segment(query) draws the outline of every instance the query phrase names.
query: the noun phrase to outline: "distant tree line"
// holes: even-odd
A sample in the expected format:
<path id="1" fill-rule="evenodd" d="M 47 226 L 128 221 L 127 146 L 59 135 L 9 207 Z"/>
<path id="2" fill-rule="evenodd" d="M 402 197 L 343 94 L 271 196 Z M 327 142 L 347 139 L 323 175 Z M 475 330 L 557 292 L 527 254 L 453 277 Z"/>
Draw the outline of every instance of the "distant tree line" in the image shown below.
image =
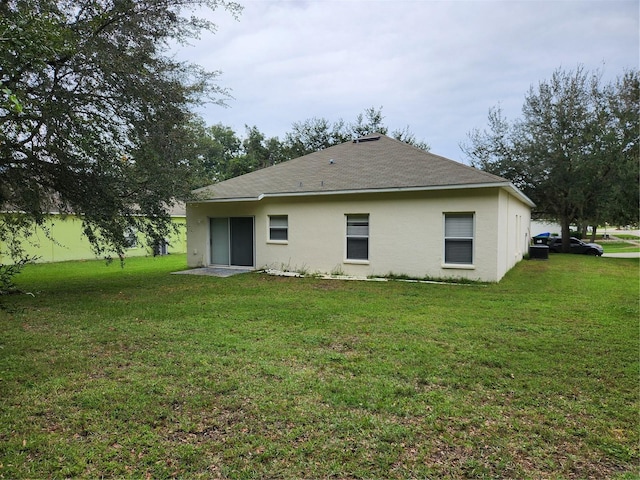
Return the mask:
<path id="1" fill-rule="evenodd" d="M 295 158 L 373 133 L 388 134 L 392 137 L 421 149 L 428 151 L 430 147 L 423 141 L 418 140 L 408 127 L 390 133 L 383 121 L 382 108 L 370 107 L 357 116 L 354 122 L 348 123 L 341 119 L 333 122 L 323 118 L 313 118 L 293 123 L 291 131 L 287 132 L 282 139 L 275 137 L 267 137 L 255 126 L 247 126 L 243 136 L 228 126 L 221 124 L 206 126 L 201 119 L 194 120 L 193 126 L 198 143 L 200 172 L 197 183 L 204 185 L 221 181 Z"/>

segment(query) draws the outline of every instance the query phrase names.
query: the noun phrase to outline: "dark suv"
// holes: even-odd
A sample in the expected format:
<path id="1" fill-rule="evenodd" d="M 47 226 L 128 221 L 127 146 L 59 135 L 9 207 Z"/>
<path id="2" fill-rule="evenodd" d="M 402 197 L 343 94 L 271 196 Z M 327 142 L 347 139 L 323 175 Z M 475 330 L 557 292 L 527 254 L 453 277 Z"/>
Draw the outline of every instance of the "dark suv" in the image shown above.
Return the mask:
<path id="1" fill-rule="evenodd" d="M 600 245 L 593 243 L 586 243 L 572 236 L 570 239 L 571 248 L 570 253 L 593 255 L 601 256 L 603 253 L 603 249 Z M 549 252 L 558 253 L 562 252 L 562 239 L 558 237 L 552 237 L 548 239 Z"/>

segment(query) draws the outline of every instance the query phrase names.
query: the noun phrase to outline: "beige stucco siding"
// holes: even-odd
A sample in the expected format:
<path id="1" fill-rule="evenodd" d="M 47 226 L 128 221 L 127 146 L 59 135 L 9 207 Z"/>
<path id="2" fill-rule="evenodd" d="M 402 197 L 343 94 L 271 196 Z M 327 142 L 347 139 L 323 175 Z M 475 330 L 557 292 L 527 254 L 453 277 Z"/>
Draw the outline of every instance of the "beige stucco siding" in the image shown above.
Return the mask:
<path id="1" fill-rule="evenodd" d="M 299 197 L 266 198 L 259 201 L 188 204 L 187 209 L 187 233 L 188 264 L 192 267 L 210 264 L 209 219 L 213 217 L 252 216 L 255 220 L 255 267 L 327 273 L 341 273 L 360 276 L 396 274 L 405 274 L 413 277 L 458 278 L 497 281 L 521 258 L 524 250 L 524 232 L 528 232 L 530 208 L 513 196 L 497 188 L 427 191 L 423 192 Z M 472 213 L 474 217 L 474 239 L 473 266 L 444 265 L 444 217 L 445 213 Z M 346 259 L 346 214 L 369 214 L 369 261 L 350 261 Z M 269 242 L 268 215 L 288 215 L 288 242 Z"/>
<path id="2" fill-rule="evenodd" d="M 499 203 L 498 228 L 501 233 L 498 238 L 498 246 L 497 267 L 498 279 L 502 278 L 514 265 L 520 261 L 527 252 L 531 236 L 530 229 L 531 209 L 516 198 L 504 190 L 500 190 Z"/>

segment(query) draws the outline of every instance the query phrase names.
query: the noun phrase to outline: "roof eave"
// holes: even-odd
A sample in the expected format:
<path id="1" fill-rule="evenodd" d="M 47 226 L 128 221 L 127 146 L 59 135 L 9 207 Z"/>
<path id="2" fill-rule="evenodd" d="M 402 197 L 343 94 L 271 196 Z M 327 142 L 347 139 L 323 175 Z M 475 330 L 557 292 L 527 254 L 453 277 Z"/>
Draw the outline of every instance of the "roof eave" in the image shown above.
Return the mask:
<path id="1" fill-rule="evenodd" d="M 508 190 L 523 202 L 532 208 L 536 208 L 536 204 L 527 196 L 511 182 L 509 182 L 507 187 L 504 187 Z"/>
<path id="2" fill-rule="evenodd" d="M 314 196 L 340 195 L 382 193 L 413 192 L 464 189 L 493 188 L 503 188 L 509 190 L 518 198 L 526 204 L 533 208 L 535 205 L 532 201 L 510 182 L 492 182 L 488 183 L 439 185 L 431 186 L 395 187 L 368 189 L 331 190 L 323 191 L 286 192 L 272 193 L 264 193 L 254 197 L 237 197 L 215 198 L 189 201 L 190 204 L 201 203 L 219 203 L 260 201 L 265 198 L 299 197 Z"/>

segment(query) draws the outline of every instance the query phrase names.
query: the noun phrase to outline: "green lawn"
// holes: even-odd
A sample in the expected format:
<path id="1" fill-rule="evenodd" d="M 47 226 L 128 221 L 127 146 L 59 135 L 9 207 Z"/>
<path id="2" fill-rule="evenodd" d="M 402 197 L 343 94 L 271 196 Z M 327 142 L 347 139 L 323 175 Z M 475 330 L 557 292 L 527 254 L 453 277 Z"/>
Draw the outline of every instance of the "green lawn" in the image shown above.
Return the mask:
<path id="1" fill-rule="evenodd" d="M 625 240 L 629 240 L 637 242 L 640 241 L 640 237 L 636 235 L 630 234 L 626 234 L 616 233 L 614 236 L 619 239 Z"/>
<path id="2" fill-rule="evenodd" d="M 603 241 L 598 243 L 603 247 L 605 253 L 623 253 L 640 252 L 640 246 L 636 243 L 625 242 L 615 241 Z"/>
<path id="3" fill-rule="evenodd" d="M 255 273 L 226 278 L 167 274 L 184 267 L 185 256 L 128 260 L 125 269 L 98 261 L 31 266 L 16 280 L 25 293 L 0 299 L 0 478 L 344 478 L 637 478 L 639 461 L 639 259 L 600 258 L 576 255 L 554 255 L 547 261 L 523 261 L 498 284 L 462 286 L 393 282 L 359 282 L 271 277 Z"/>

